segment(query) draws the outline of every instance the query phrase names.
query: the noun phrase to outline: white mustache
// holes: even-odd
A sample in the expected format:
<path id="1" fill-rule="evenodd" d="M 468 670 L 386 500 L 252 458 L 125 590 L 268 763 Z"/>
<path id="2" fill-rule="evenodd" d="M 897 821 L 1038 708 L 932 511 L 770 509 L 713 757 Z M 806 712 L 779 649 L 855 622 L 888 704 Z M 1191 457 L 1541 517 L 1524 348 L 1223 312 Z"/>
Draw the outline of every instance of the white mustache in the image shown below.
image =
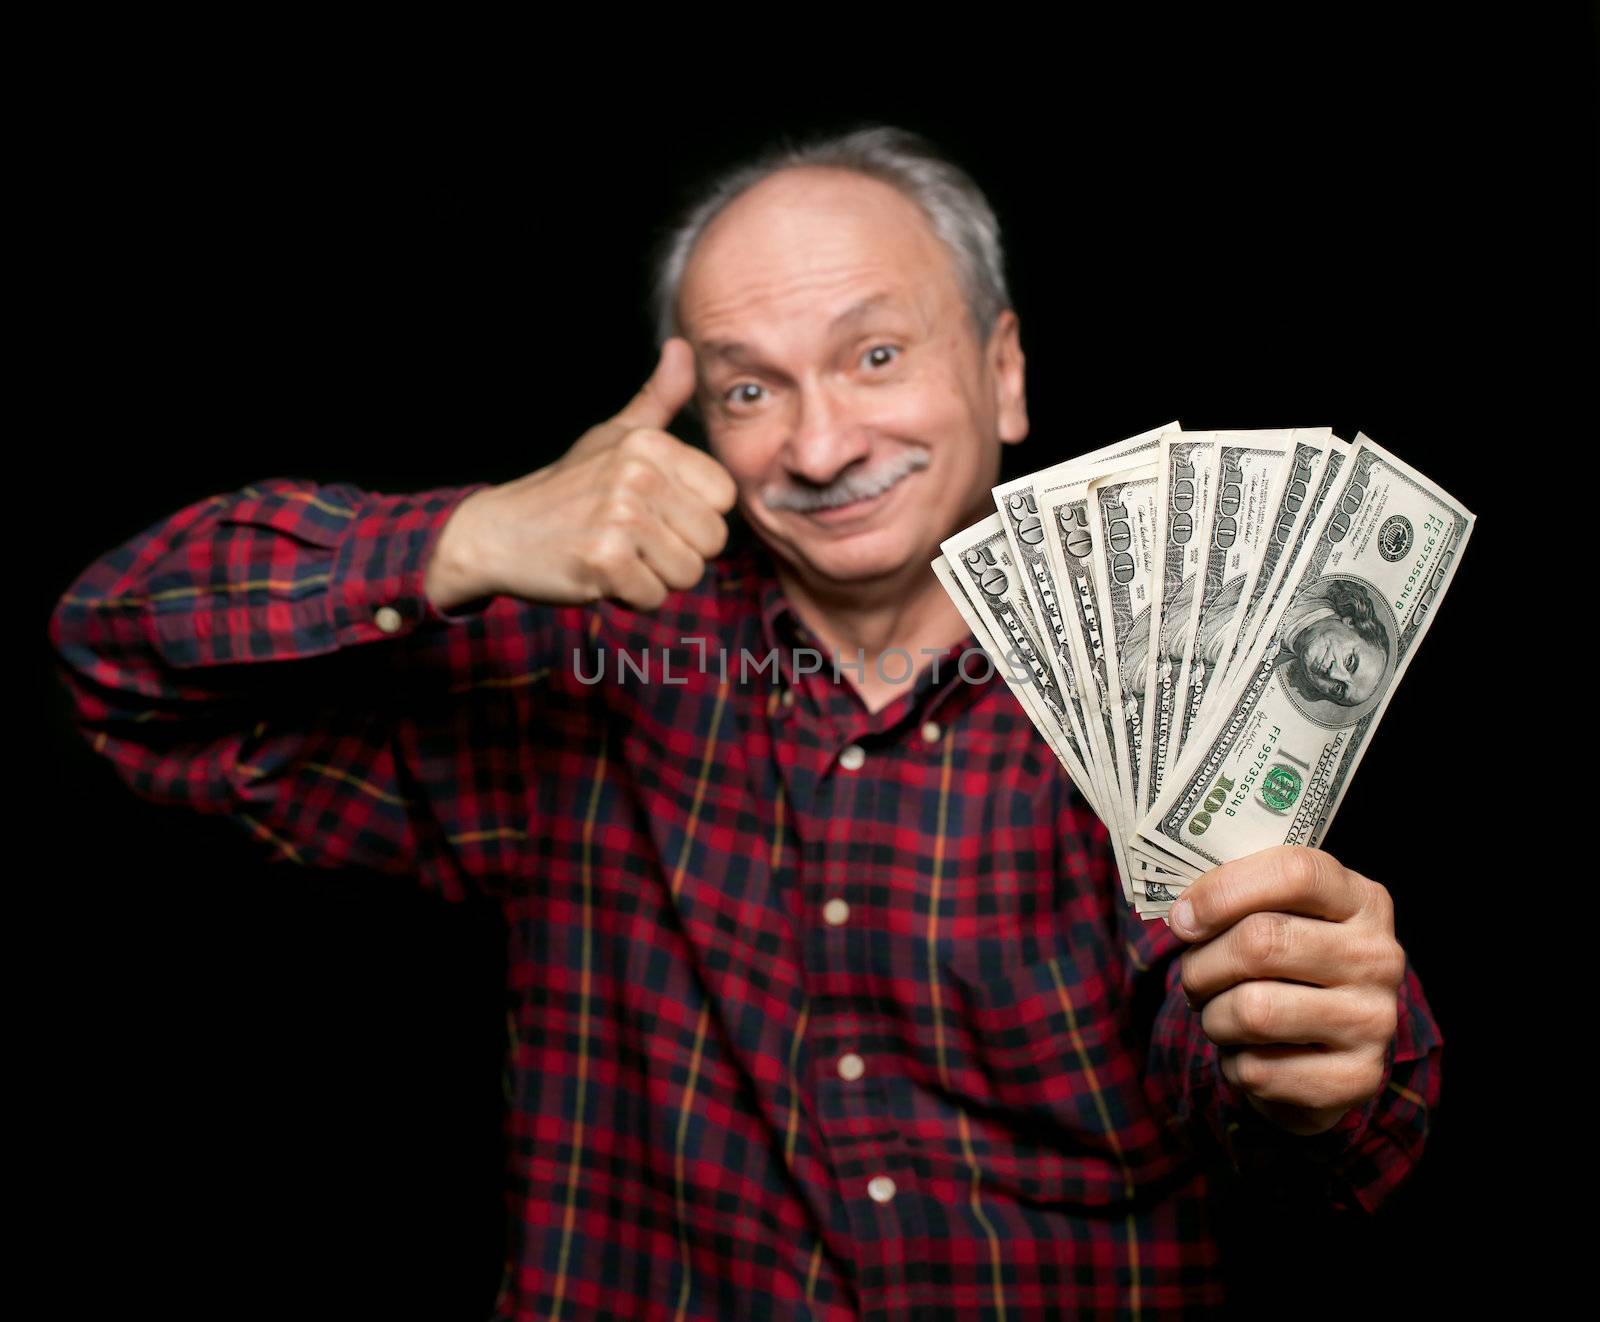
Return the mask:
<path id="1" fill-rule="evenodd" d="M 777 483 L 771 484 L 761 492 L 763 503 L 771 510 L 791 510 L 802 512 L 839 506 L 875 496 L 890 488 L 911 472 L 929 466 L 928 454 L 921 450 L 906 450 L 900 452 L 875 470 L 870 472 L 848 471 L 828 485 L 820 488 L 803 488 Z"/>

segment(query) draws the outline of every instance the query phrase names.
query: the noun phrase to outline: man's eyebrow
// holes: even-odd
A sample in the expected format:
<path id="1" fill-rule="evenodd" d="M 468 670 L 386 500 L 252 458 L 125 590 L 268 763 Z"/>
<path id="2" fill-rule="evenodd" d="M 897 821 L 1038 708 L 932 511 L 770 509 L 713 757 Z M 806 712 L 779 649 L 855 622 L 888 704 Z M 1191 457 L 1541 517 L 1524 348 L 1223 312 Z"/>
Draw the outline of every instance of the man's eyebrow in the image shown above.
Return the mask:
<path id="1" fill-rule="evenodd" d="M 860 320 L 884 306 L 897 302 L 896 297 L 889 292 L 879 292 L 862 298 L 833 318 L 828 325 L 828 332 L 832 334 Z M 751 360 L 758 356 L 747 344 L 738 341 L 708 340 L 703 343 L 702 348 L 707 355 L 714 358 Z"/>
<path id="2" fill-rule="evenodd" d="M 886 292 L 881 292 L 864 297 L 836 316 L 830 323 L 828 328 L 830 332 L 835 332 L 842 327 L 860 320 L 870 313 L 876 311 L 881 307 L 896 302 L 894 295 Z"/>

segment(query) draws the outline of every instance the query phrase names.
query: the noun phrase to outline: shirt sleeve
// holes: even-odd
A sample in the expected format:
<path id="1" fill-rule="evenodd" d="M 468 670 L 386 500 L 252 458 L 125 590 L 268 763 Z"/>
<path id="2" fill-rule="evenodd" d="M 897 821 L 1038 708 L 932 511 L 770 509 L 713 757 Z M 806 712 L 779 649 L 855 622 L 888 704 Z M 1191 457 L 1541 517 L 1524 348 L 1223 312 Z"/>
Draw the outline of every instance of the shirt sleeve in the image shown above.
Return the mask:
<path id="1" fill-rule="evenodd" d="M 511 732 L 521 729 L 515 704 L 527 701 L 570 613 L 497 596 L 440 612 L 423 593 L 423 573 L 444 526 L 462 499 L 487 483 L 397 496 L 276 477 L 186 506 L 95 561 L 82 572 L 53 609 L 48 630 L 78 730 L 137 794 L 151 801 L 229 816 L 259 841 L 267 856 L 317 868 L 356 867 L 415 878 L 453 901 L 478 888 L 497 893 L 518 871 L 535 801 Z"/>
<path id="2" fill-rule="evenodd" d="M 1375 1095 L 1321 1135 L 1301 1136 L 1282 1129 L 1260 1114 L 1220 1070 L 1217 1048 L 1201 1029 L 1199 1014 L 1188 1007 L 1181 983 L 1182 941 L 1159 919 L 1146 922 L 1116 898 L 1125 953 L 1128 959 L 1130 1003 L 1156 1006 L 1149 1041 L 1145 1090 L 1161 1114 L 1176 1118 L 1182 1131 L 1213 1161 L 1253 1187 L 1284 1196 L 1307 1198 L 1340 1209 L 1374 1212 L 1417 1166 L 1440 1094 L 1440 1061 L 1443 1039 L 1409 958 L 1398 994 L 1397 1031 L 1386 1052 L 1383 1080 Z"/>

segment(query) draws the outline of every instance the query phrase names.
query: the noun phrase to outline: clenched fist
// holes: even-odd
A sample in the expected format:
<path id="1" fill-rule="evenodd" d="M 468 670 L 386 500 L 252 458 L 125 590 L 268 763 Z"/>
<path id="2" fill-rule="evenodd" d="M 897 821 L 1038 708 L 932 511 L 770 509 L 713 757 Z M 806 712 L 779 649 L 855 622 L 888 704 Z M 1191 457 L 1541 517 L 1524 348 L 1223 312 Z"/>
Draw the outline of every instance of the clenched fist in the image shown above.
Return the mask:
<path id="1" fill-rule="evenodd" d="M 1386 888 L 1345 867 L 1324 851 L 1282 845 L 1221 865 L 1190 885 L 1168 917 L 1173 932 L 1195 944 L 1182 955 L 1182 987 L 1207 1036 L 1218 1045 L 1221 1071 L 1265 1117 L 1292 1133 L 1313 1134 L 1332 1128 L 1352 1106 L 1361 1105 L 1381 1087 L 1386 1051 L 1397 1030 L 1398 992 L 1405 970 L 1405 955 L 1394 934 L 1392 900 Z"/>
<path id="2" fill-rule="evenodd" d="M 694 354 L 688 341 L 676 336 L 665 343 L 655 372 L 621 412 L 590 429 L 557 462 L 513 481 L 480 490 L 464 499 L 446 523 L 425 573 L 424 592 L 441 611 L 486 596 L 504 594 L 546 604 L 578 604 L 609 597 L 640 609 L 654 609 L 674 590 L 692 587 L 727 542 L 725 515 L 734 505 L 737 490 L 730 474 L 710 456 L 664 431 L 694 393 Z"/>

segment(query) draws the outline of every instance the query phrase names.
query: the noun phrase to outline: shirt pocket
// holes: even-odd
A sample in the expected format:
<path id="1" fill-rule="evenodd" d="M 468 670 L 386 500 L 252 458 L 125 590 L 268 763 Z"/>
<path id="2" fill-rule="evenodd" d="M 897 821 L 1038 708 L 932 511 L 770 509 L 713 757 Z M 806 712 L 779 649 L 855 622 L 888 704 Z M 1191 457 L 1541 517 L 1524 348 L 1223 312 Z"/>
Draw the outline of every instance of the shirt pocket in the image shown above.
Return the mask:
<path id="1" fill-rule="evenodd" d="M 984 1181 L 1025 1200 L 1101 1206 L 1132 1200 L 1155 1130 L 1143 1093 L 1141 1054 L 1131 1048 L 1122 1005 L 1103 965 L 1068 946 L 1027 962 L 986 968 L 982 973 L 947 962 L 962 1050 L 951 1083 L 967 1116 L 973 1157 Z"/>

